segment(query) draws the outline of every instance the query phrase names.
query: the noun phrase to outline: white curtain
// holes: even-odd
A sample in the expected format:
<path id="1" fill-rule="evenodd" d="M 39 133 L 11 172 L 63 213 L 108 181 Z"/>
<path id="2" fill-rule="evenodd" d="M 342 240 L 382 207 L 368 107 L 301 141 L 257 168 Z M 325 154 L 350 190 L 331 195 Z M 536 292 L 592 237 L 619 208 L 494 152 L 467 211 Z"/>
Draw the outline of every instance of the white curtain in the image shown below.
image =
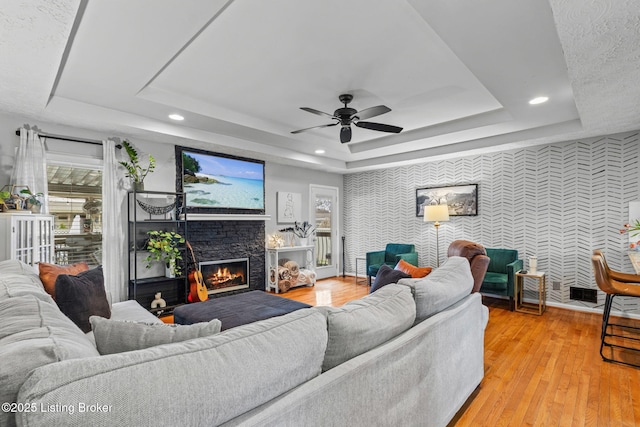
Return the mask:
<path id="1" fill-rule="evenodd" d="M 20 186 L 28 186 L 32 193 L 42 193 L 45 195 L 39 199 L 42 203 L 41 213 L 48 213 L 48 189 L 47 176 L 46 153 L 44 144 L 44 140 L 40 138 L 36 131 L 20 128 L 20 143 L 17 154 L 15 166 L 12 173 L 11 179 L 11 183 Z"/>
<path id="2" fill-rule="evenodd" d="M 125 237 L 125 220 L 124 216 L 127 192 L 124 188 L 124 175 L 121 169 L 119 168 L 115 142 L 107 139 L 103 144 L 103 162 L 102 203 L 102 242 L 103 254 L 102 258 L 104 279 L 107 292 L 111 294 L 112 302 L 119 302 L 127 299 L 127 262 L 128 252 Z"/>

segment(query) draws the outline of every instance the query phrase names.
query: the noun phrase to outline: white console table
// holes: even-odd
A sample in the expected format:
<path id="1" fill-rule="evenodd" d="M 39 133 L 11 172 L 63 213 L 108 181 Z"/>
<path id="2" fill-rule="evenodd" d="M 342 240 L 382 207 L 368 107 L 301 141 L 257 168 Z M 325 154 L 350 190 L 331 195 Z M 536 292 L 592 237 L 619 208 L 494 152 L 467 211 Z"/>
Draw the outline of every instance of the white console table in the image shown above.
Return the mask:
<path id="1" fill-rule="evenodd" d="M 308 245 L 306 246 L 299 246 L 275 248 L 267 248 L 267 267 L 266 290 L 269 291 L 271 290 L 279 294 L 279 280 L 278 267 L 280 259 L 287 258 L 298 263 L 299 268 L 309 270 L 315 273 L 314 260 L 315 260 L 315 245 Z M 291 288 L 299 286 L 315 285 L 315 276 L 303 282 L 298 281 L 291 284 Z"/>

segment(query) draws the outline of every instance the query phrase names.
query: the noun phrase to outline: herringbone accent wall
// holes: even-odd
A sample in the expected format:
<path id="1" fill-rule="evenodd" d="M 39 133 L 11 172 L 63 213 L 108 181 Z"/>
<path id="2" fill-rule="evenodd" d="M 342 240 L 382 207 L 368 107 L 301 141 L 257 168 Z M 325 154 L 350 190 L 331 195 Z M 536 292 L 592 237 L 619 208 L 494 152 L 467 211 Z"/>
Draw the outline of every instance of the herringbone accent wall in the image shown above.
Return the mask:
<path id="1" fill-rule="evenodd" d="M 593 276 L 590 257 L 594 248 L 603 248 L 611 268 L 631 272 L 633 268 L 627 256 L 628 237 L 617 232 L 628 219 L 628 202 L 640 200 L 640 139 L 638 131 L 584 140 L 552 144 L 483 155 L 345 175 L 344 229 L 347 272 L 355 272 L 355 257 L 370 251 L 384 249 L 386 243 L 412 243 L 416 245 L 421 266 L 433 266 L 436 262 L 436 243 L 434 226 L 415 216 L 415 188 L 474 183 L 479 184 L 478 216 L 464 216 L 452 217 L 440 227 L 440 261 L 444 262 L 449 242 L 458 239 L 477 241 L 486 247 L 516 248 L 523 260 L 535 254 L 538 259 L 538 270 L 547 272 L 548 301 L 567 304 L 602 308 L 605 295 L 599 291 L 598 304 L 569 300 L 569 288 L 573 286 L 597 289 Z M 617 297 L 613 309 L 640 313 L 639 299 Z"/>

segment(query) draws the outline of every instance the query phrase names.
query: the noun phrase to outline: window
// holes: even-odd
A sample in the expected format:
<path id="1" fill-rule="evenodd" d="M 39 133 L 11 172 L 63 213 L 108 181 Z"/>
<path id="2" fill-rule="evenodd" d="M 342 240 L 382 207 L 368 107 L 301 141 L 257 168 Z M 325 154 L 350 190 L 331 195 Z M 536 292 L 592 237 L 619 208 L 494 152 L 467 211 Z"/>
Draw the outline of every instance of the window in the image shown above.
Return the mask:
<path id="1" fill-rule="evenodd" d="M 96 266 L 102 263 L 102 171 L 100 167 L 58 164 L 51 162 L 47 167 L 47 172 L 49 191 L 48 197 L 49 213 L 54 215 L 55 258 L 56 264 L 71 264 L 84 261 L 91 266 Z"/>

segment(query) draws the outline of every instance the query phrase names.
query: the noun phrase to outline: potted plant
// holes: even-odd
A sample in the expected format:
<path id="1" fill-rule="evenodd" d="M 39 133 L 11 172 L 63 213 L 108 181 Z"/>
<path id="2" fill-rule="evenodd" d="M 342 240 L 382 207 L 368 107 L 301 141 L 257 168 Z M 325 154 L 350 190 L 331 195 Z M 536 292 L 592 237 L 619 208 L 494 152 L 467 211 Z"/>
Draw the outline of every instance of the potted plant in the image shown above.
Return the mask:
<path id="1" fill-rule="evenodd" d="M 34 194 L 30 189 L 26 188 L 21 190 L 20 193 L 29 196 L 26 198 L 27 204 L 27 208 L 31 210 L 34 213 L 40 213 L 42 203 L 39 198 L 44 196 L 43 192 L 39 192 Z"/>
<path id="2" fill-rule="evenodd" d="M 147 167 L 143 167 L 140 163 L 140 159 L 137 150 L 125 139 L 122 144 L 129 157 L 129 161 L 120 161 L 119 163 L 127 169 L 127 174 L 125 175 L 132 180 L 133 188 L 137 191 L 144 191 L 144 180 L 147 175 L 155 169 L 155 158 L 149 153 L 149 162 Z"/>
<path id="3" fill-rule="evenodd" d="M 2 190 L 4 191 L 0 191 L 0 210 L 4 212 L 5 211 L 8 209 L 6 204 L 5 199 L 9 199 L 11 195 L 9 191 L 6 191 Z"/>
<path id="4" fill-rule="evenodd" d="M 185 239 L 180 234 L 170 231 L 153 230 L 146 233 L 149 237 L 146 248 L 150 253 L 145 259 L 147 263 L 147 268 L 151 268 L 153 261 L 161 261 L 167 268 L 167 273 L 168 277 L 174 277 L 180 275 L 181 271 L 180 265 L 177 262 L 177 260 L 182 260 L 181 250 L 181 245 L 185 243 Z"/>
<path id="5" fill-rule="evenodd" d="M 296 222 L 294 223 L 293 232 L 298 238 L 301 246 L 306 246 L 308 243 L 308 238 L 315 232 L 315 228 L 307 221 L 300 223 Z"/>

